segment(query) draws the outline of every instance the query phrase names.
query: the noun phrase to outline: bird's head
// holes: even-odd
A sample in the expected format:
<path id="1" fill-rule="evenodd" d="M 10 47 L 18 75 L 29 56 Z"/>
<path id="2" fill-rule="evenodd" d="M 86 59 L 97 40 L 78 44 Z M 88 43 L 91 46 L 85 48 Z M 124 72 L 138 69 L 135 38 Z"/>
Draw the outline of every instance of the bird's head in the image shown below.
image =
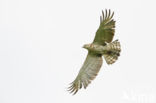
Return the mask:
<path id="1" fill-rule="evenodd" d="M 87 44 L 83 45 L 83 48 L 88 49 L 89 49 L 91 44 Z"/>

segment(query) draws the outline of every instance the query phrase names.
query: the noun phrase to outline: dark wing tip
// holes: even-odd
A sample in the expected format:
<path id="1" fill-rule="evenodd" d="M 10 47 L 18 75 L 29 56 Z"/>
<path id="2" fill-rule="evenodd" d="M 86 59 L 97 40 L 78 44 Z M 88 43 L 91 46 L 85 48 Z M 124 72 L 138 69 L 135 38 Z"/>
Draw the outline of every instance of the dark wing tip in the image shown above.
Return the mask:
<path id="1" fill-rule="evenodd" d="M 80 85 L 78 84 L 74 83 L 76 82 L 71 82 L 73 83 L 70 83 L 70 85 L 67 89 L 67 91 L 68 91 L 73 95 L 74 95 L 79 91 L 77 90 L 81 89 L 82 85 L 79 86 L 81 87 L 77 87 Z"/>
<path id="2" fill-rule="evenodd" d="M 105 21 L 109 21 L 113 18 L 114 14 L 114 12 L 111 13 L 111 12 L 110 8 L 109 10 L 105 9 L 105 13 L 102 9 L 102 16 L 100 16 L 100 23 L 101 23 Z"/>

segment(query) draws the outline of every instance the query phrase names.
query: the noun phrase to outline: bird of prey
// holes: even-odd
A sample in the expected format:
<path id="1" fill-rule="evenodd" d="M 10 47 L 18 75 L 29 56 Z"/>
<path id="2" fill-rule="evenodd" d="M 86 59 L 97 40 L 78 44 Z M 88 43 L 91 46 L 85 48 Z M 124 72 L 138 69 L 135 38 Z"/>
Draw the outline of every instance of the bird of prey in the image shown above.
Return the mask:
<path id="1" fill-rule="evenodd" d="M 108 65 L 111 64 L 113 64 L 118 58 L 120 54 L 121 49 L 120 46 L 120 42 L 117 40 L 116 40 L 112 42 L 115 31 L 115 22 L 113 19 L 114 12 L 112 13 L 111 14 L 111 10 L 105 10 L 105 14 L 102 10 L 102 16 L 100 16 L 100 25 L 97 31 L 94 39 L 92 43 L 88 44 L 86 44 L 82 47 L 88 50 L 88 54 L 85 61 L 78 74 L 75 80 L 73 81 L 68 89 L 70 92 L 71 93 L 76 94 L 78 90 L 82 88 L 83 86 L 86 90 L 86 88 L 91 82 L 97 75 L 102 65 L 103 61 L 102 57 L 104 57 L 105 60 Z"/>

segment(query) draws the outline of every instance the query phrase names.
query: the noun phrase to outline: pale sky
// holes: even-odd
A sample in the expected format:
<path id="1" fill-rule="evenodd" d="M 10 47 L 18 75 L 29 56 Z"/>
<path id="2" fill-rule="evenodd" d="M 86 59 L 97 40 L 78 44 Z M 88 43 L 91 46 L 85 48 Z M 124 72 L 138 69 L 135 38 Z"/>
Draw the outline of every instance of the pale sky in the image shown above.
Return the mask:
<path id="1" fill-rule="evenodd" d="M 156 41 L 156 1 L 154 0 L 0 0 L 0 103 L 156 103 L 156 45 L 155 47 Z M 77 94 L 73 96 L 67 91 L 67 87 L 75 78 L 85 59 L 88 51 L 82 48 L 83 44 L 91 43 L 99 26 L 101 11 L 106 9 L 110 9 L 115 12 L 114 19 L 116 22 L 116 30 L 114 40 L 119 39 L 122 48 L 121 55 L 116 63 L 108 66 L 105 61 L 96 79 L 89 85 L 87 89 L 81 89 Z"/>

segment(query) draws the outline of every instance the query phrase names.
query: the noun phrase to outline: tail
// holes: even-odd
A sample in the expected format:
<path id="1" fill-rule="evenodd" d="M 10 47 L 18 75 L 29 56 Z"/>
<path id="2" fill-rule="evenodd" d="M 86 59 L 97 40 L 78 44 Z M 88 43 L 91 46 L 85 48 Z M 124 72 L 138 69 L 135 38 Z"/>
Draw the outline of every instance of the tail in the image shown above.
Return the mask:
<path id="1" fill-rule="evenodd" d="M 121 48 L 120 43 L 118 40 L 116 40 L 112 42 L 107 44 L 106 47 L 108 51 L 104 54 L 103 55 L 107 63 L 108 64 L 112 64 L 116 62 L 116 61 L 120 55 Z"/>

